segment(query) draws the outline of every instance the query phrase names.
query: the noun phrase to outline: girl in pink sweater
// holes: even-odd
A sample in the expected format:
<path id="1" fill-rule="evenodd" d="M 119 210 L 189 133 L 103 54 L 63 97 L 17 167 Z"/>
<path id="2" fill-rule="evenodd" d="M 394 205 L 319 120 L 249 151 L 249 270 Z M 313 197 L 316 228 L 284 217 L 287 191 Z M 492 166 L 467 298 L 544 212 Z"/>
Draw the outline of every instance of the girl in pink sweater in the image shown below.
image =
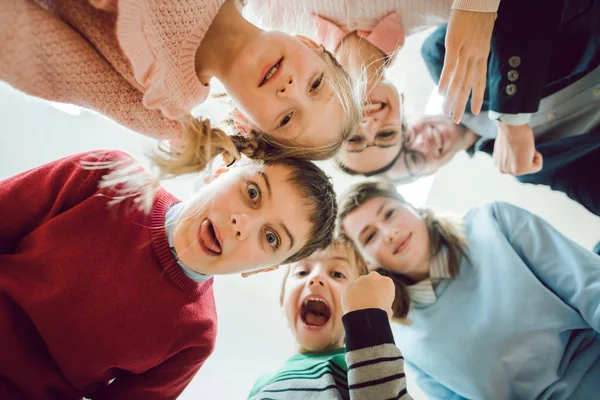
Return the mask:
<path id="1" fill-rule="evenodd" d="M 238 129 L 258 141 L 264 140 L 290 154 L 312 159 L 330 158 L 344 140 L 353 133 L 359 122 L 361 106 L 355 95 L 353 82 L 331 55 L 323 47 L 304 37 L 260 30 L 241 16 L 241 0 L 180 0 L 165 2 L 149 0 L 97 0 L 81 1 L 59 0 L 6 0 L 0 6 L 0 79 L 29 94 L 50 100 L 76 104 L 95 110 L 138 132 L 161 139 L 179 139 L 181 135 L 180 119 L 190 114 L 191 108 L 207 99 L 211 78 L 217 78 L 222 82 L 236 107 L 234 115 Z"/>
<path id="2" fill-rule="evenodd" d="M 298 1 L 277 0 L 254 0 L 249 4 L 250 18 L 266 29 L 282 29 L 311 37 L 330 51 L 351 74 L 365 76 L 367 83 L 365 111 L 359 130 L 347 140 L 336 157 L 336 163 L 345 171 L 351 174 L 376 174 L 393 165 L 401 148 L 406 124 L 403 112 L 403 98 L 391 82 L 384 79 L 385 69 L 393 62 L 395 54 L 404 45 L 405 37 L 424 29 L 447 22 L 461 24 L 462 20 L 453 20 L 452 17 L 491 19 L 490 34 L 494 19 L 500 0 L 315 0 Z M 452 39 L 458 43 L 465 34 L 475 34 L 475 28 L 466 24 L 468 32 L 461 32 Z M 462 53 L 479 50 L 474 43 L 462 43 L 466 49 Z M 450 89 L 447 100 L 459 102 Z M 491 37 L 487 36 L 487 48 L 483 52 L 486 58 Z M 453 80 L 451 89 L 456 86 L 459 80 Z M 483 42 L 486 35 L 481 35 Z"/>

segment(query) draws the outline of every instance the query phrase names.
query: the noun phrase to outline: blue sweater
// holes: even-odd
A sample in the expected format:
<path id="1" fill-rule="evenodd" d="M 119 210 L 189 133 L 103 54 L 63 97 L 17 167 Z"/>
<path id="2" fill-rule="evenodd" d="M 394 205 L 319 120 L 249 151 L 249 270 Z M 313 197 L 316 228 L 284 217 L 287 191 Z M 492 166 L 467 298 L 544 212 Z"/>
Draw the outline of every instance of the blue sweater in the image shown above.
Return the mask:
<path id="1" fill-rule="evenodd" d="M 408 316 L 411 324 L 394 326 L 398 345 L 405 357 L 407 374 L 412 373 L 418 385 L 431 399 L 600 399 L 600 256 L 582 248 L 560 234 L 541 218 L 508 204 L 493 203 L 472 210 L 464 219 L 470 260 L 462 260 L 457 278 L 444 280 L 436 287 L 437 301 L 428 305 L 414 303 Z"/>

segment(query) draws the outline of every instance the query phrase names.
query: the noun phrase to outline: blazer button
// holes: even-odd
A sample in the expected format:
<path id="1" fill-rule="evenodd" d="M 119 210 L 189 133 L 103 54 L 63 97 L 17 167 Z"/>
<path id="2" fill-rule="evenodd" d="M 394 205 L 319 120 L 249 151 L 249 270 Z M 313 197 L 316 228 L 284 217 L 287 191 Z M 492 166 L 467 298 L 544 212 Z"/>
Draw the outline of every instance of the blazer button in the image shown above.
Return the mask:
<path id="1" fill-rule="evenodd" d="M 521 61 L 520 57 L 516 56 L 514 56 L 509 59 L 509 64 L 512 68 L 516 68 L 520 66 L 521 62 Z"/>
<path id="2" fill-rule="evenodd" d="M 518 80 L 519 76 L 519 75 L 518 71 L 514 70 L 512 70 L 508 72 L 507 76 L 509 81 L 514 82 Z"/>
<path id="3" fill-rule="evenodd" d="M 507 85 L 505 90 L 507 94 L 511 96 L 515 94 L 517 90 L 517 86 L 514 84 L 510 84 L 508 85 Z"/>

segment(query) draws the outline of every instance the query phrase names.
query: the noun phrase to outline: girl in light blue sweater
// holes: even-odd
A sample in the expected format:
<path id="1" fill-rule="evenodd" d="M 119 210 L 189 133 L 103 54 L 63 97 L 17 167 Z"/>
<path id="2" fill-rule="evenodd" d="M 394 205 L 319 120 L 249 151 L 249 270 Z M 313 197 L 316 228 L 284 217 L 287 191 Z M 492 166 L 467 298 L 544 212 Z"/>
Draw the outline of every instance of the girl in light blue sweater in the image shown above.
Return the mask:
<path id="1" fill-rule="evenodd" d="M 418 385 L 431 399 L 600 399 L 600 257 L 570 241 L 537 216 L 505 203 L 488 204 L 471 210 L 460 224 L 437 216 L 429 210 L 416 208 L 405 202 L 393 186 L 378 181 L 355 185 L 343 196 L 339 205 L 338 228 L 352 239 L 377 269 L 392 277 L 396 285 L 394 316 L 400 320 L 397 343 L 405 358 L 407 373 L 412 373 Z"/>

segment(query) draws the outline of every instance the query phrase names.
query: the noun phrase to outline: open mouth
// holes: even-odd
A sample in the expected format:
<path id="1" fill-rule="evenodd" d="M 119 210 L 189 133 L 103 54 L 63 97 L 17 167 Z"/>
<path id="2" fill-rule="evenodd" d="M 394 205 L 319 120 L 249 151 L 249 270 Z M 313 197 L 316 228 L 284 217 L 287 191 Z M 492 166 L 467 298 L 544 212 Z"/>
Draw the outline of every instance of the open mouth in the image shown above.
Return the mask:
<path id="1" fill-rule="evenodd" d="M 412 233 L 410 233 L 405 237 L 400 239 L 397 243 L 393 253 L 395 255 L 405 250 L 408 246 L 410 242 L 411 236 L 412 238 Z"/>
<path id="2" fill-rule="evenodd" d="M 263 86 L 266 83 L 276 75 L 279 75 L 277 74 L 281 69 L 281 65 L 283 61 L 283 58 L 281 58 L 273 65 L 269 68 L 267 70 L 264 75 L 262 80 L 259 84 L 259 87 Z"/>
<path id="3" fill-rule="evenodd" d="M 202 250 L 208 255 L 217 256 L 222 254 L 222 246 L 221 242 L 218 237 L 219 236 L 215 229 L 215 227 L 209 219 L 205 219 L 200 225 L 197 234 L 199 243 Z"/>
<path id="4" fill-rule="evenodd" d="M 388 107 L 388 104 L 384 102 L 380 101 L 375 101 L 371 102 L 367 102 L 363 104 L 363 114 L 368 116 L 378 112 L 382 110 L 387 107 Z"/>
<path id="5" fill-rule="evenodd" d="M 323 327 L 329 320 L 331 316 L 331 311 L 329 306 L 325 300 L 317 296 L 308 296 L 303 302 L 301 308 L 301 317 L 303 322 L 308 326 L 318 328 Z"/>

